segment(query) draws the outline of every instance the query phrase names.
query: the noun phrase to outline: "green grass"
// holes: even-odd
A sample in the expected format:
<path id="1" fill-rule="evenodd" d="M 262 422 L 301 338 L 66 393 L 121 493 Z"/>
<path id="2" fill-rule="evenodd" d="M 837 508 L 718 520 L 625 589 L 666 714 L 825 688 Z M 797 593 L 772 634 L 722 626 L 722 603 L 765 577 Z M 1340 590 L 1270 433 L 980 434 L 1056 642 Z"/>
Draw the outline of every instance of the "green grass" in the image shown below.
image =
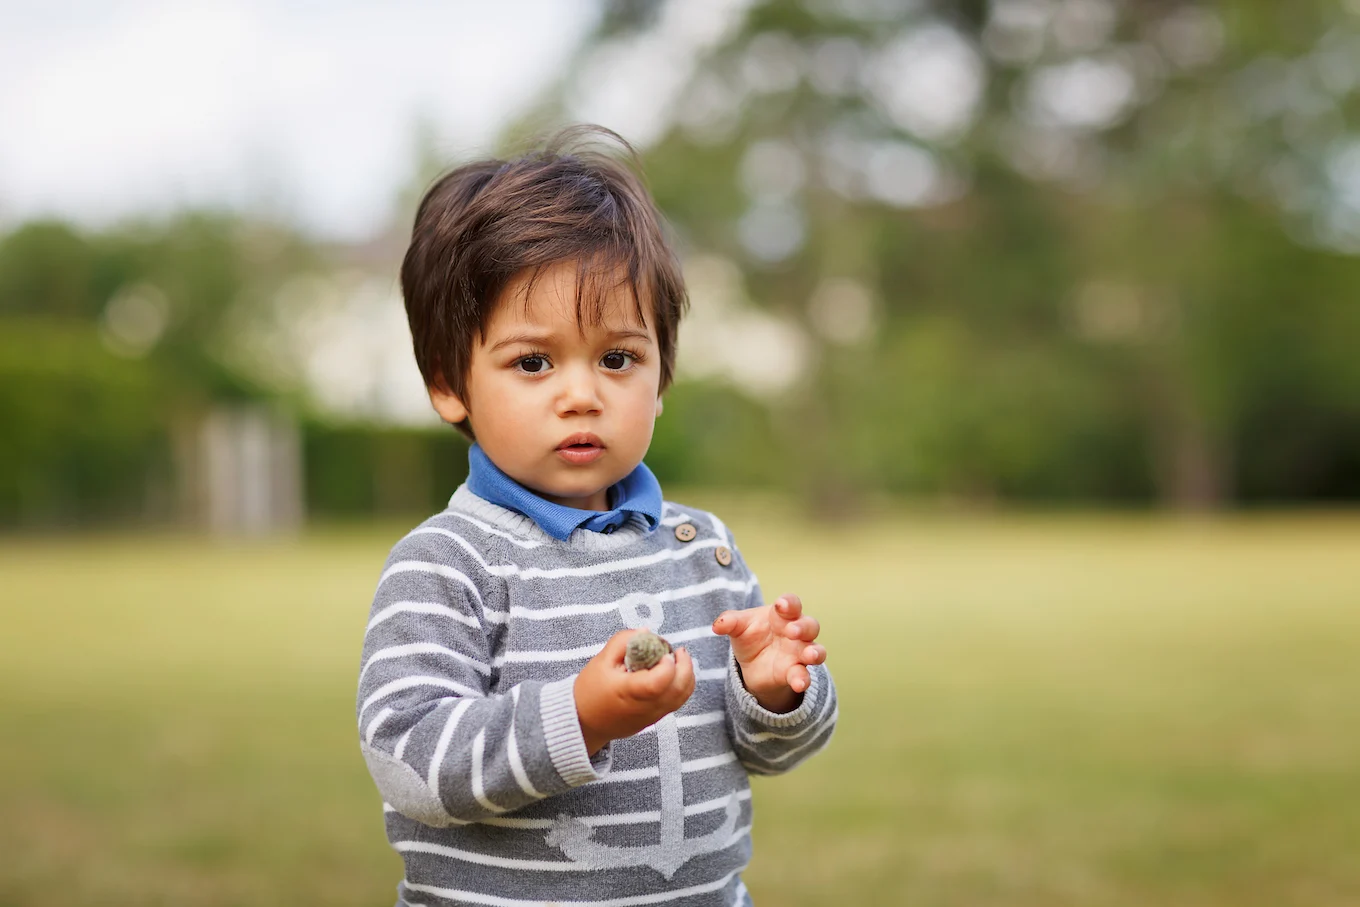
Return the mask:
<path id="1" fill-rule="evenodd" d="M 1360 904 L 1360 516 L 1261 517 L 1195 522 L 1147 518 L 901 516 L 850 529 L 822 528 L 750 502 L 722 508 L 771 597 L 796 590 L 822 622 L 842 700 L 841 727 L 828 750 L 789 776 L 756 780 L 756 854 L 747 881 L 761 905 L 1259 905 L 1263 907 Z M 0 541 L 0 905 L 390 905 L 401 866 L 382 836 L 380 805 L 357 752 L 352 699 L 362 627 L 382 559 L 401 527 L 315 533 L 291 542 L 222 544 L 193 538 L 127 537 Z"/>

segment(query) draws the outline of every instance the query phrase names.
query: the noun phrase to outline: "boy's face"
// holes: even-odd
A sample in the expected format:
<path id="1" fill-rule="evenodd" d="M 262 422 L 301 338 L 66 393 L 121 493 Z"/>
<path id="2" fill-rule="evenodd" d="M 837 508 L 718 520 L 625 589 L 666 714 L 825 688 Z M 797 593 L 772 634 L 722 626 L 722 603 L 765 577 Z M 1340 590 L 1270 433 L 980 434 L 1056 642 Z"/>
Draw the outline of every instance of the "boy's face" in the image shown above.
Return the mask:
<path id="1" fill-rule="evenodd" d="M 474 345 L 466 382 L 466 400 L 432 387 L 429 397 L 442 418 L 453 424 L 467 417 L 485 454 L 507 475 L 547 499 L 566 506 L 594 510 L 608 510 L 607 490 L 638 466 L 649 447 L 656 416 L 661 412 L 659 347 L 650 314 L 641 324 L 627 285 L 609 291 L 601 324 L 578 327 L 576 300 L 577 264 L 565 261 L 544 269 L 524 304 L 528 272 L 515 276 L 497 302 L 482 338 Z"/>

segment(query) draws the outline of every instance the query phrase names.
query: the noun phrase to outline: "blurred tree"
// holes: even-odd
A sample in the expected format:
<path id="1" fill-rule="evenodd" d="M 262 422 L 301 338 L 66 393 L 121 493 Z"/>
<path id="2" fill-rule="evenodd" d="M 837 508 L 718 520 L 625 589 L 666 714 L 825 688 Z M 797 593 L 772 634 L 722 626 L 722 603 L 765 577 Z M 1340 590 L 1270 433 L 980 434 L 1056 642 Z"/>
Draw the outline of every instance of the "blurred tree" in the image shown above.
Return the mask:
<path id="1" fill-rule="evenodd" d="M 781 450 L 796 458 L 803 485 L 830 506 L 868 488 L 987 497 L 1139 499 L 1153 495 L 1182 507 L 1213 507 L 1229 499 L 1322 498 L 1355 494 L 1360 430 L 1360 373 L 1352 350 L 1360 332 L 1360 137 L 1360 13 L 1336 3 L 1118 3 L 1113 0 L 936 0 L 799 0 L 703 4 L 613 2 L 567 78 L 515 131 L 540 130 L 549 122 L 601 116 L 644 147 L 646 175 L 691 252 L 731 259 L 751 300 L 798 328 L 809 344 L 802 377 L 775 405 Z M 770 359 L 797 353 L 751 346 L 750 356 Z M 621 103 L 618 84 L 631 86 L 637 103 Z"/>
<path id="2" fill-rule="evenodd" d="M 308 244 L 290 232 L 218 215 L 188 213 L 158 225 L 129 225 L 90 235 L 56 222 L 31 222 L 0 238 L 0 410 L 6 428 L 0 448 L 0 524 L 59 524 L 99 518 L 163 518 L 173 515 L 176 505 L 172 439 L 217 402 L 272 399 L 279 390 L 261 386 L 233 347 L 232 322 L 273 303 L 274 289 L 290 274 L 319 260 Z"/>
<path id="3" fill-rule="evenodd" d="M 982 500 L 1165 502 L 1183 507 L 1360 496 L 1360 43 L 1357 4 L 1079 0 L 605 0 L 599 28 L 560 85 L 505 140 L 570 118 L 614 125 L 643 149 L 645 174 L 679 233 L 696 307 L 682 337 L 681 381 L 671 392 L 648 459 L 665 479 L 690 483 L 771 483 L 800 489 L 824 510 L 852 510 L 859 495 L 878 490 Z M 281 299 L 335 262 L 292 230 L 204 212 L 93 233 L 50 221 L 22 225 L 0 241 L 0 525 L 167 512 L 175 428 L 217 404 L 301 395 L 286 358 Z M 438 499 L 461 468 L 461 448 L 441 435 L 309 422 L 303 442 L 317 512 L 403 508 Z M 433 124 L 419 124 L 416 177 L 397 207 L 409 209 L 442 158 Z M 350 251 L 344 266 L 391 271 L 404 238 Z"/>
<path id="4" fill-rule="evenodd" d="M 28 316 L 0 318 L 0 421 L 5 427 L 0 447 L 0 526 L 65 524 L 98 519 L 142 517 L 150 510 L 167 509 L 172 495 L 165 430 L 157 405 L 164 379 L 148 363 L 116 356 L 106 349 L 93 325 Z"/>
<path id="5" fill-rule="evenodd" d="M 24 225 L 7 237 L 0 247 L 0 316 L 37 315 L 93 321 L 118 282 L 118 263 L 67 225 L 57 222 L 43 221 Z"/>

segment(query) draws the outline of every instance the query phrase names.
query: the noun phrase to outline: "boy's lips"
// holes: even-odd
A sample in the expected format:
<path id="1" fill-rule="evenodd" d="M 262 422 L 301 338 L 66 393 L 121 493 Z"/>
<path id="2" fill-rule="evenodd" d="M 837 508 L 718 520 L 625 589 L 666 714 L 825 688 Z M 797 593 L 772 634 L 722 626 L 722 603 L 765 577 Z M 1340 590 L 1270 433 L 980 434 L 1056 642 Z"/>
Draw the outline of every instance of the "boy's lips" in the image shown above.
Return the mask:
<path id="1" fill-rule="evenodd" d="M 598 459 L 605 451 L 605 447 L 602 441 L 593 433 L 581 432 L 569 436 L 561 441 L 556 449 L 556 453 L 567 462 L 576 465 L 583 465 Z"/>

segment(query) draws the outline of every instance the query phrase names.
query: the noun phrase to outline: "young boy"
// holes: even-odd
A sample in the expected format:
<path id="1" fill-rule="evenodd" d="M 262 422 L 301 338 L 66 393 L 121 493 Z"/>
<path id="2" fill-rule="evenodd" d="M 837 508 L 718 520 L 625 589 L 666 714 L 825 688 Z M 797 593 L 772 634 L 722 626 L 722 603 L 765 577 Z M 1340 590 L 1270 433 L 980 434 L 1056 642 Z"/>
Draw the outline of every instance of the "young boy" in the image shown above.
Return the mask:
<path id="1" fill-rule="evenodd" d="M 677 324 L 686 302 L 682 278 L 653 203 L 634 172 L 607 154 L 563 149 L 583 134 L 572 130 L 542 153 L 463 166 L 436 182 L 419 207 L 401 278 L 417 360 L 436 412 L 474 439 L 468 479 L 443 510 L 396 543 L 379 581 L 364 646 L 357 703 L 362 752 L 383 799 L 388 838 L 406 863 L 398 904 L 745 905 L 750 901 L 739 875 L 751 857 L 749 775 L 784 772 L 826 745 L 837 718 L 836 698 L 815 621 L 791 594 L 769 605 L 721 521 L 708 513 L 667 502 L 643 459 L 672 374 Z M 627 637 L 645 627 L 677 647 L 651 670 L 625 670 Z"/>

